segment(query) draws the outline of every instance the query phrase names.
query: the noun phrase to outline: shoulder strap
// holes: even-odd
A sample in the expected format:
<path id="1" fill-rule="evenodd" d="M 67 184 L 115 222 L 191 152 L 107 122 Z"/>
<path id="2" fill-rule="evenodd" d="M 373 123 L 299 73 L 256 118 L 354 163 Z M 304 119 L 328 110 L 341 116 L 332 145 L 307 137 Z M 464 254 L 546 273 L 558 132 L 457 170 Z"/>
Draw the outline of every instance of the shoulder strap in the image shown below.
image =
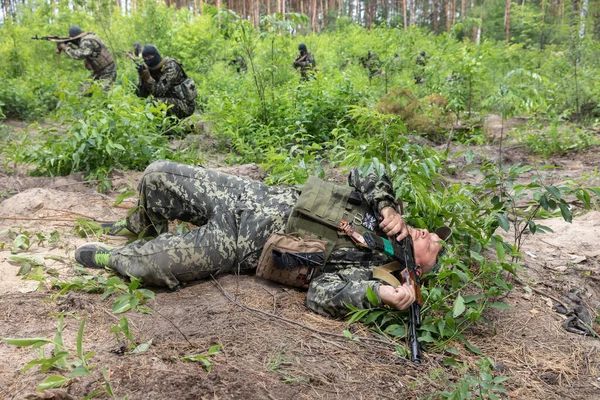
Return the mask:
<path id="1" fill-rule="evenodd" d="M 401 269 L 403 267 L 396 261 L 380 266 L 376 267 L 372 269 L 373 278 L 378 279 L 394 287 L 397 287 L 401 285 L 400 281 L 395 277 L 392 273 Z"/>
<path id="2" fill-rule="evenodd" d="M 159 70 L 163 67 L 166 62 L 170 60 L 170 58 L 168 57 L 163 57 L 160 63 L 154 67 L 151 68 L 149 67 L 148 66 L 149 70 L 154 71 Z"/>

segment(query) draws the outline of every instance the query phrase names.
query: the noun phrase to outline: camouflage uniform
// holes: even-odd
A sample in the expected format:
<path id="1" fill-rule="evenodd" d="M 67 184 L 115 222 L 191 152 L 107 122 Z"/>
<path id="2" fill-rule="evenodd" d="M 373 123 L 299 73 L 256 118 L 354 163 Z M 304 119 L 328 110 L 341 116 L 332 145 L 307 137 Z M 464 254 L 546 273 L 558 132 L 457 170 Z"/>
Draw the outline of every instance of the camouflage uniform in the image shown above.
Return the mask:
<path id="1" fill-rule="evenodd" d="M 314 70 L 316 63 L 312 53 L 308 52 L 304 55 L 299 55 L 295 60 L 293 64 L 293 68 L 300 68 L 301 80 L 306 81 L 314 77 Z"/>
<path id="2" fill-rule="evenodd" d="M 140 80 L 137 87 L 137 95 L 144 98 L 151 95 L 155 97 L 155 100 L 168 104 L 173 106 L 167 111 L 167 115 L 173 115 L 179 118 L 184 118 L 193 114 L 195 110 L 195 101 L 186 101 L 178 98 L 173 88 L 182 83 L 187 77 L 181 65 L 176 59 L 168 58 L 163 65 L 155 69 L 149 68 L 153 81 L 147 83 Z"/>
<path id="3" fill-rule="evenodd" d="M 78 60 L 85 60 L 86 69 L 92 70 L 92 73 L 88 79 L 95 81 L 102 80 L 102 90 L 107 90 L 116 79 L 117 68 L 112 55 L 98 36 L 92 33 L 88 33 L 80 39 L 79 46 L 75 48 L 68 45 L 64 51 L 72 58 Z M 88 81 L 82 87 L 80 91 L 82 93 L 87 92 L 94 82 Z"/>
<path id="4" fill-rule="evenodd" d="M 160 161 L 152 164 L 146 169 L 139 188 L 139 206 L 127 219 L 127 228 L 136 234 L 159 235 L 151 240 L 138 240 L 124 247 L 111 252 L 108 265 L 121 274 L 144 278 L 145 282 L 174 289 L 181 282 L 191 281 L 226 272 L 246 271 L 254 269 L 266 240 L 273 232 L 283 231 L 299 193 L 296 189 L 271 187 L 259 182 L 202 168 L 169 162 Z M 351 245 L 334 250 L 323 269 L 323 273 L 310 284 L 307 297 L 308 307 L 319 313 L 336 317 L 342 316 L 348 311 L 344 303 L 360 308 L 371 307 L 366 299 L 366 287 L 371 286 L 377 294 L 380 283 L 372 279 L 370 267 L 385 264 L 387 257 Z M 393 204 L 392 185 L 386 177 L 380 180 L 373 175 L 363 176 L 354 169 L 349 178 L 349 184 L 361 192 L 368 205 L 378 210 Z M 199 227 L 185 234 L 167 234 L 169 220 L 175 219 L 191 222 Z M 372 215 L 368 225 L 373 228 L 378 224 Z"/>
<path id="5" fill-rule="evenodd" d="M 381 62 L 378 56 L 375 52 L 368 51 L 366 55 L 359 57 L 359 59 L 361 66 L 369 71 L 369 81 L 373 77 L 381 73 Z"/>

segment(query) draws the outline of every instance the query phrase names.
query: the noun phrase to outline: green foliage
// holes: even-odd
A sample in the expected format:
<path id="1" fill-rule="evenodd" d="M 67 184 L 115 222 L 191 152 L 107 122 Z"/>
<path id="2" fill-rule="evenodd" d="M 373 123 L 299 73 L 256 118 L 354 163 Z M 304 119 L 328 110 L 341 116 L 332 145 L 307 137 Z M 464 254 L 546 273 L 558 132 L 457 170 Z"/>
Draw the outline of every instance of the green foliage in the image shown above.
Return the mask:
<path id="1" fill-rule="evenodd" d="M 148 350 L 152 343 L 152 340 L 148 341 L 148 342 L 137 345 L 132 333 L 129 327 L 129 321 L 123 314 L 120 319 L 118 324 L 114 325 L 110 328 L 110 332 L 115 334 L 115 337 L 118 344 L 121 344 L 120 334 L 125 337 L 125 343 L 131 354 L 137 354 L 142 353 Z"/>
<path id="2" fill-rule="evenodd" d="M 79 327 L 76 340 L 76 349 L 75 353 L 71 353 L 64 343 L 63 338 L 64 318 L 62 314 L 58 317 L 58 326 L 54 339 L 38 338 L 1 338 L 7 344 L 19 347 L 32 347 L 32 349 L 39 349 L 39 358 L 33 360 L 27 363 L 23 369 L 23 373 L 35 366 L 39 364 L 41 372 L 54 371 L 60 371 L 64 375 L 51 375 L 44 379 L 37 387 L 37 391 L 61 387 L 67 385 L 71 379 L 78 377 L 88 376 L 93 378 L 103 391 L 97 391 L 92 395 L 88 395 L 87 398 L 94 397 L 103 392 L 112 398 L 113 392 L 105 371 L 103 371 L 103 381 L 97 379 L 93 372 L 95 366 L 89 363 L 90 358 L 94 356 L 95 352 L 84 352 L 83 347 L 83 340 L 86 318 L 83 318 Z M 46 355 L 45 345 L 52 345 L 53 349 L 48 357 Z"/>
<path id="3" fill-rule="evenodd" d="M 493 369 L 494 361 L 487 357 L 483 357 L 476 363 L 477 369 L 472 376 L 469 370 L 451 358 L 446 360 L 445 364 L 455 366 L 462 377 L 455 382 L 450 384 L 450 389 L 434 395 L 428 396 L 427 399 L 461 400 L 478 399 L 500 400 L 507 389 L 501 384 L 508 380 L 508 377 L 500 376 L 495 376 Z M 447 380 L 447 377 L 438 377 L 438 379 Z"/>
<path id="4" fill-rule="evenodd" d="M 32 173 L 38 175 L 64 175 L 79 171 L 86 171 L 89 179 L 105 179 L 113 168 L 132 169 L 142 170 L 153 160 L 167 158 L 177 158 L 168 151 L 167 138 L 161 133 L 170 127 L 169 121 L 164 119 L 165 104 L 156 105 L 147 103 L 124 93 L 122 87 L 117 87 L 111 91 L 110 97 L 96 90 L 91 98 L 84 104 L 72 98 L 64 97 L 61 111 L 65 122 L 70 123 L 67 132 L 58 132 L 54 128 L 42 129 L 42 141 L 35 145 L 25 160 L 38 166 Z"/>
<path id="5" fill-rule="evenodd" d="M 217 344 L 209 348 L 209 349 L 206 353 L 190 355 L 179 357 L 179 359 L 183 361 L 200 362 L 208 373 L 211 371 L 213 362 L 208 358 L 215 355 L 220 352 L 221 344 Z"/>
<path id="6" fill-rule="evenodd" d="M 147 289 L 137 289 L 142 281 L 134 277 L 130 277 L 131 281 L 128 285 L 119 278 L 115 276 L 107 278 L 100 274 L 96 275 L 88 275 L 76 276 L 67 282 L 57 281 L 53 281 L 53 286 L 60 289 L 55 298 L 70 291 L 82 291 L 90 293 L 102 293 L 102 300 L 106 299 L 114 294 L 118 296 L 114 300 L 112 311 L 115 313 L 122 313 L 129 310 L 133 310 L 144 313 L 150 313 L 153 311 L 145 305 L 148 300 L 155 298 L 155 294 L 151 291 Z"/>
<path id="7" fill-rule="evenodd" d="M 560 119 L 556 119 L 547 127 L 541 126 L 524 132 L 516 138 L 526 145 L 528 150 L 545 158 L 548 158 L 553 155 L 557 155 L 584 150 L 600 144 L 600 141 L 594 136 L 593 132 L 572 125 L 566 124 Z"/>

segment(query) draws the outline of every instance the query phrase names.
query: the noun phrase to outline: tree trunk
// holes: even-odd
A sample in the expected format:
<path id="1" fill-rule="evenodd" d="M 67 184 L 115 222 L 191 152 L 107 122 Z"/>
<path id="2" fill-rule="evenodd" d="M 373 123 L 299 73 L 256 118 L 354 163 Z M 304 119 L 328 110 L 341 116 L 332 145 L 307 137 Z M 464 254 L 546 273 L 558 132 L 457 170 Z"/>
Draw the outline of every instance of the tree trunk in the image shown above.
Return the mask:
<path id="1" fill-rule="evenodd" d="M 584 39 L 585 35 L 586 23 L 587 14 L 588 10 L 588 0 L 582 0 L 580 18 L 580 28 L 579 37 L 580 39 Z"/>
<path id="2" fill-rule="evenodd" d="M 439 1 L 441 0 L 433 0 L 434 2 L 434 11 L 433 20 L 434 34 L 437 35 L 439 34 Z"/>
<path id="3" fill-rule="evenodd" d="M 510 18 L 511 0 L 506 0 L 505 13 L 504 24 L 505 22 L 505 39 L 507 44 L 509 43 L 510 39 Z"/>
<path id="4" fill-rule="evenodd" d="M 404 24 L 404 28 L 406 31 L 407 27 L 407 0 L 402 0 L 403 10 Z"/>

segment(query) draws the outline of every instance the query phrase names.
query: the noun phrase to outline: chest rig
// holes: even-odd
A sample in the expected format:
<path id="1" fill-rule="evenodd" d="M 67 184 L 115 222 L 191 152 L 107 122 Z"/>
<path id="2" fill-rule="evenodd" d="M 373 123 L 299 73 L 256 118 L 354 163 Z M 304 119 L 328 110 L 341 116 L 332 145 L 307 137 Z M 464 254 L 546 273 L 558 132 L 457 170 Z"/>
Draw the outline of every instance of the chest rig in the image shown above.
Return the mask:
<path id="1" fill-rule="evenodd" d="M 367 231 L 373 231 L 377 223 L 370 208 L 358 192 L 353 192 L 353 188 L 324 181 L 311 175 L 303 187 L 302 192 L 289 218 L 285 229 L 285 233 L 294 233 L 311 238 L 323 240 L 327 242 L 325 253 L 325 263 L 334 249 L 355 247 L 355 243 L 345 234 L 339 231 L 340 222 L 344 220 L 350 222 L 356 231 L 362 234 Z"/>

